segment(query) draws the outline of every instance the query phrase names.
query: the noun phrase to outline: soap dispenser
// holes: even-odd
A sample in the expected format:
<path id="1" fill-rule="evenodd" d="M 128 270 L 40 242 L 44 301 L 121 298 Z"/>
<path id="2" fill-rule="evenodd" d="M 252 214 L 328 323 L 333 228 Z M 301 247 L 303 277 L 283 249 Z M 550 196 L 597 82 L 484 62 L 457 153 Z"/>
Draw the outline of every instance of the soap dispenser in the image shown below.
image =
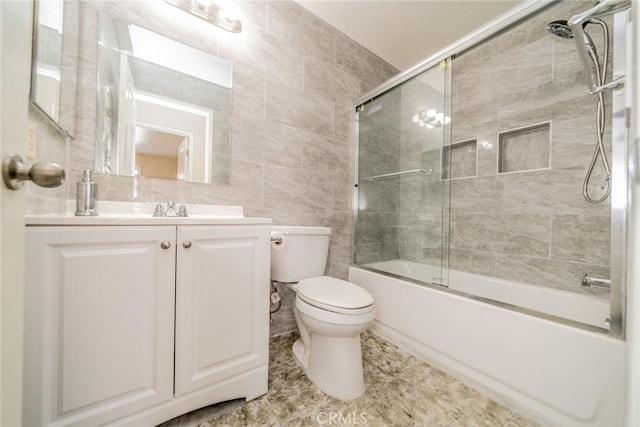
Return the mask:
<path id="1" fill-rule="evenodd" d="M 92 171 L 89 169 L 74 169 L 82 172 L 82 181 L 77 183 L 76 206 L 75 216 L 94 216 L 99 215 L 96 208 L 97 188 L 97 183 L 93 180 Z"/>

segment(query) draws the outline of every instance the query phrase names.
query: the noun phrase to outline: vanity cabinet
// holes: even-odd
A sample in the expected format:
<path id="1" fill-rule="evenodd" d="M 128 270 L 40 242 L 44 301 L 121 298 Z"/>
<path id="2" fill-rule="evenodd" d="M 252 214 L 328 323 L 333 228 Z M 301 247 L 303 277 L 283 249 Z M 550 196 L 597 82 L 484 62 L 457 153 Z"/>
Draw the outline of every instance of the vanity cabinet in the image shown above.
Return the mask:
<path id="1" fill-rule="evenodd" d="M 28 268 L 26 273 L 25 378 L 24 425 L 155 425 L 181 414 L 219 401 L 243 397 L 249 400 L 267 392 L 269 284 L 269 225 L 83 226 L 27 227 Z"/>

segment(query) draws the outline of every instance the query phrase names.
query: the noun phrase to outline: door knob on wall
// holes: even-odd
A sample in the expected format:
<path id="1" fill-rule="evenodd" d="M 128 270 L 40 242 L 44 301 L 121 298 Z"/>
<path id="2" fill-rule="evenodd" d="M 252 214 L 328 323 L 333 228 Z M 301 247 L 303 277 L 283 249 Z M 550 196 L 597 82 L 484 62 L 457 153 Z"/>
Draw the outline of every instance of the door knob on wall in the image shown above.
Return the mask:
<path id="1" fill-rule="evenodd" d="M 65 180 L 65 172 L 63 168 L 55 163 L 43 162 L 36 163 L 29 167 L 24 164 L 20 155 L 8 156 L 3 160 L 2 169 L 3 180 L 6 186 L 12 190 L 17 190 L 21 188 L 26 180 L 30 180 L 39 186 L 48 188 L 60 186 Z"/>

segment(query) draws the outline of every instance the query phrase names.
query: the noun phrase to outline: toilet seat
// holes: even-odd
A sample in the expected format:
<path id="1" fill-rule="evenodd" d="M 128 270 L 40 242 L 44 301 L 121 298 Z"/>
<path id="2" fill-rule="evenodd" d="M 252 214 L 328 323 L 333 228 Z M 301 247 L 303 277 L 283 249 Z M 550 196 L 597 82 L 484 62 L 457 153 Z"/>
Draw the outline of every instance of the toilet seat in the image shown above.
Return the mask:
<path id="1" fill-rule="evenodd" d="M 344 310 L 345 312 L 332 311 L 309 304 L 297 296 L 295 302 L 295 308 L 303 315 L 327 325 L 331 324 L 346 327 L 356 325 L 360 325 L 371 322 L 375 319 L 375 309 L 374 305 L 359 309 L 353 310 Z"/>
<path id="2" fill-rule="evenodd" d="M 370 312 L 373 308 L 374 299 L 368 291 L 350 282 L 326 276 L 301 280 L 298 284 L 297 289 L 297 295 L 301 300 L 310 305 L 318 308 L 336 313 L 356 315 Z"/>

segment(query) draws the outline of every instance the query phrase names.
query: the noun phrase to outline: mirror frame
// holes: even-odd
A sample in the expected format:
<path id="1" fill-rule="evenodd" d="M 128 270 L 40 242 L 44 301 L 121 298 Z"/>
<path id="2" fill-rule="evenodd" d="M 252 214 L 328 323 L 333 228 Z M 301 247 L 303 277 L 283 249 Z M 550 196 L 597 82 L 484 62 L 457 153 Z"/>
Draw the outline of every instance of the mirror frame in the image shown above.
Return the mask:
<path id="1" fill-rule="evenodd" d="M 37 102 L 36 97 L 37 68 L 38 58 L 39 57 L 38 44 L 39 39 L 38 34 L 38 25 L 40 0 L 33 0 L 33 6 L 32 29 L 31 69 L 30 88 L 29 97 L 30 105 L 34 111 L 51 125 L 64 136 L 73 139 L 73 137 L 69 131 L 63 127 L 59 120 L 52 117 L 50 113 Z M 63 22 L 64 20 L 64 10 L 65 2 L 64 0 L 60 0 L 63 5 Z M 60 58 L 62 63 L 63 54 L 61 50 Z M 62 82 L 62 69 L 60 82 Z"/>

